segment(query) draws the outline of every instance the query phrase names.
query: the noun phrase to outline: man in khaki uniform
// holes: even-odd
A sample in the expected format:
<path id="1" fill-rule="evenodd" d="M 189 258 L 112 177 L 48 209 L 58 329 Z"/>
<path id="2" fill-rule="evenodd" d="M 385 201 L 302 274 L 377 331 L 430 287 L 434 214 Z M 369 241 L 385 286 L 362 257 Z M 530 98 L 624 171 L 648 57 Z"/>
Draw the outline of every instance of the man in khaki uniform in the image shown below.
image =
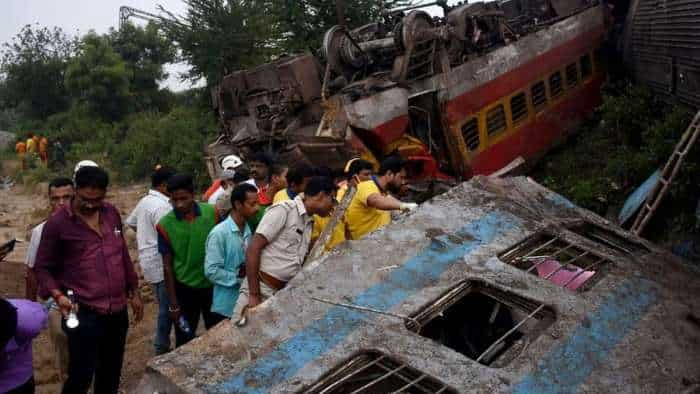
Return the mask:
<path id="1" fill-rule="evenodd" d="M 246 252 L 246 281 L 242 284 L 239 297 L 233 312 L 232 320 L 236 321 L 241 318 L 246 308 L 253 308 L 280 290 L 300 271 L 309 248 L 313 223 L 312 215 L 328 216 L 335 203 L 335 186 L 331 179 L 326 177 L 313 177 L 307 185 L 303 194 L 298 195 L 292 200 L 287 200 L 271 206 L 264 215 Z"/>

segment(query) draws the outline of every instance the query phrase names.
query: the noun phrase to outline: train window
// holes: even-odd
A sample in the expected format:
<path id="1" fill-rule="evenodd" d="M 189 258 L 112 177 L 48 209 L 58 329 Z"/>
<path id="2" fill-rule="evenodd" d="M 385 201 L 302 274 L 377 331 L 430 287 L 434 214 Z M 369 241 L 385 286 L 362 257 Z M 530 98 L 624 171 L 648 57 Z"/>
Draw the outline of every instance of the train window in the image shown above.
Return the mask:
<path id="1" fill-rule="evenodd" d="M 487 112 L 487 116 L 486 114 L 487 131 L 490 136 L 506 129 L 506 120 L 504 108 L 502 104 L 499 104 Z"/>
<path id="2" fill-rule="evenodd" d="M 577 63 L 573 63 L 566 66 L 566 73 L 567 87 L 571 88 L 577 85 L 578 81 Z"/>
<path id="3" fill-rule="evenodd" d="M 398 359 L 377 351 L 368 351 L 359 354 L 344 362 L 335 368 L 310 387 L 304 387 L 299 393 L 321 394 L 364 393 L 436 393 L 455 394 L 459 392 L 438 379 L 403 362 Z"/>
<path id="4" fill-rule="evenodd" d="M 459 284 L 413 315 L 411 320 L 406 322 L 406 328 L 453 350 L 483 365 L 495 368 L 503 367 L 524 353 L 526 349 L 556 321 L 556 313 L 551 307 L 507 291 L 502 290 L 480 281 L 466 281 Z"/>
<path id="5" fill-rule="evenodd" d="M 539 81 L 532 86 L 531 91 L 532 103 L 534 108 L 536 112 L 539 112 L 545 108 L 546 104 L 546 92 L 545 85 L 544 81 Z"/>
<path id="6" fill-rule="evenodd" d="M 461 129 L 463 137 L 466 147 L 470 150 L 475 150 L 479 147 L 480 143 L 480 138 L 479 134 L 478 121 L 476 117 L 472 117 L 463 125 Z"/>
<path id="7" fill-rule="evenodd" d="M 604 275 L 611 263 L 606 257 L 598 254 L 598 250 L 591 250 L 577 244 L 573 243 L 562 237 L 561 233 L 553 230 L 536 233 L 498 255 L 499 259 L 505 263 L 512 265 L 530 274 L 551 282 L 572 292 L 584 291 L 590 288 Z"/>
<path id="8" fill-rule="evenodd" d="M 559 96 L 562 92 L 562 79 L 561 72 L 557 71 L 551 75 L 549 79 L 549 83 L 550 93 L 551 97 L 555 97 Z"/>
<path id="9" fill-rule="evenodd" d="M 580 58 L 581 73 L 581 77 L 583 81 L 584 80 L 591 76 L 592 72 L 592 67 L 590 55 L 586 54 Z"/>
<path id="10" fill-rule="evenodd" d="M 526 98 L 525 93 L 521 92 L 512 97 L 510 101 L 512 121 L 513 125 L 514 124 L 518 123 L 527 118 L 528 112 L 527 102 Z"/>

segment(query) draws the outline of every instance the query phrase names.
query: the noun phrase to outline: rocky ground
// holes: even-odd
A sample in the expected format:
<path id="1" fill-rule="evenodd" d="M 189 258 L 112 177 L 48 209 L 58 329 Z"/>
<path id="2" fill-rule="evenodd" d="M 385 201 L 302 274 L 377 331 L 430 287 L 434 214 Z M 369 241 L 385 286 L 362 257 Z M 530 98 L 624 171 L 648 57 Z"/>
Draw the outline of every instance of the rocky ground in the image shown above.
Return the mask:
<path id="1" fill-rule="evenodd" d="M 25 267 L 24 263 L 29 239 L 30 229 L 36 224 L 42 221 L 47 213 L 46 183 L 31 187 L 15 186 L 8 190 L 0 190 L 0 243 L 15 238 L 20 241 L 14 250 L 0 266 L 0 296 L 8 298 L 19 298 L 24 296 L 24 277 Z M 157 309 L 150 286 L 142 282 L 141 289 L 145 305 L 144 320 L 137 325 L 132 325 L 129 330 L 121 386 L 122 392 L 131 392 L 139 382 L 148 361 L 153 355 L 153 338 Z M 54 365 L 54 355 L 47 331 L 44 331 L 34 342 L 34 373 L 37 385 L 37 393 L 56 393 L 61 391 L 57 370 Z M 116 206 L 125 218 L 141 196 L 147 191 L 147 184 L 111 187 L 107 199 Z M 129 230 L 126 235 L 130 245 L 131 254 L 135 259 L 135 235 Z"/>

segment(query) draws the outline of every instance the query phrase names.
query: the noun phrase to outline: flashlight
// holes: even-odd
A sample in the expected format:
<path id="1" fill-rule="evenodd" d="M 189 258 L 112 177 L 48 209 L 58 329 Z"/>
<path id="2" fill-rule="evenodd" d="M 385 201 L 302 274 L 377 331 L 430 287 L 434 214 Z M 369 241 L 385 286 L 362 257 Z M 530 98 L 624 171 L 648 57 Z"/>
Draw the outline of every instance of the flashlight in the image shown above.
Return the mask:
<path id="1" fill-rule="evenodd" d="M 67 328 L 73 329 L 79 326 L 79 321 L 76 315 L 75 310 L 73 305 L 75 302 L 74 298 L 74 294 L 72 290 L 67 290 L 67 296 L 69 299 L 72 305 L 71 310 L 67 319 L 66 324 Z"/>

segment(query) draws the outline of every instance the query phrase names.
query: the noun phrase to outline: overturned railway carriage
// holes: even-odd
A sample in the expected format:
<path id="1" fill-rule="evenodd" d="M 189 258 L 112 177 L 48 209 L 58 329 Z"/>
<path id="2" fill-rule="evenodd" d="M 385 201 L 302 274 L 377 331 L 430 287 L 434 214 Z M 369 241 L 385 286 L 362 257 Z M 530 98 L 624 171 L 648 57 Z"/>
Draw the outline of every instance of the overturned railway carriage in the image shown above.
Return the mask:
<path id="1" fill-rule="evenodd" d="M 700 110 L 700 0 L 669 0 L 665 1 L 645 0 L 631 0 L 627 17 L 623 42 L 625 60 L 634 78 L 639 82 L 647 85 L 659 96 L 669 101 L 677 101 Z"/>
<path id="2" fill-rule="evenodd" d="M 215 105 L 221 119 L 222 135 L 208 150 L 211 175 L 219 171 L 218 162 L 226 153 L 270 149 L 291 162 L 303 161 L 340 168 L 349 157 L 359 155 L 374 162 L 396 151 L 410 161 L 413 179 L 457 179 L 493 172 L 519 156 L 534 160 L 566 133 L 598 104 L 604 74 L 597 51 L 605 37 L 608 21 L 607 6 L 585 0 L 509 0 L 504 2 L 473 3 L 446 9 L 444 18 L 435 18 L 420 10 L 390 15 L 386 21 L 367 25 L 350 32 L 337 25 L 326 33 L 320 58 L 304 53 L 228 75 L 213 92 Z"/>
<path id="3" fill-rule="evenodd" d="M 591 392 L 696 392 L 700 387 L 700 307 L 695 301 L 700 293 L 699 271 L 659 248 L 578 207 L 526 178 L 497 179 L 476 177 L 421 205 L 419 209 L 361 240 L 350 242 L 308 265 L 282 291 L 256 309 L 242 328 L 225 322 L 190 344 L 151 361 L 141 387 L 142 392 L 293 393 L 390 393 L 523 392 L 532 393 Z"/>

